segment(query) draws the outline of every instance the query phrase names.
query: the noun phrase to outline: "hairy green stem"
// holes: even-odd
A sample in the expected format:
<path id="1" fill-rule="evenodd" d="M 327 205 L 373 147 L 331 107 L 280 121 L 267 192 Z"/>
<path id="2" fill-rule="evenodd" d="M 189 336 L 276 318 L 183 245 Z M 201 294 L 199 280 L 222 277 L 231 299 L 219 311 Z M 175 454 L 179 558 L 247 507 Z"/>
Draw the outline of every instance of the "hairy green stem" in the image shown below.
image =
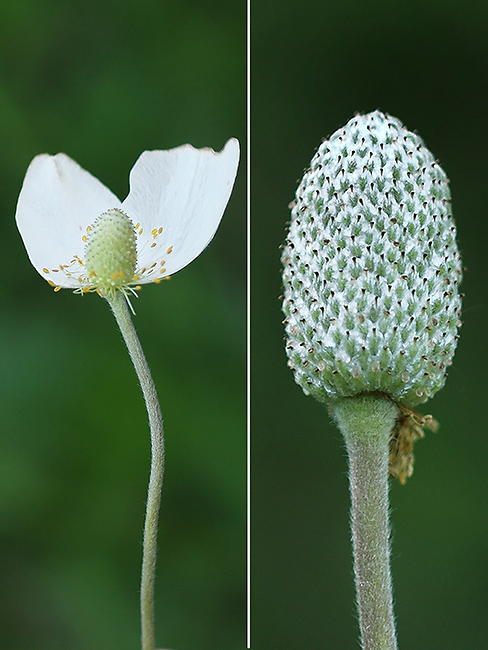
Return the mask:
<path id="1" fill-rule="evenodd" d="M 337 400 L 332 407 L 333 416 L 345 439 L 349 462 L 349 479 L 351 498 L 351 524 L 356 592 L 362 650 L 397 650 L 397 645 L 393 607 L 392 584 L 390 566 L 389 486 L 389 442 L 396 421 L 400 413 L 397 405 L 384 395 L 365 394 L 359 396 Z"/>
<path id="2" fill-rule="evenodd" d="M 147 409 L 151 434 L 151 465 L 144 531 L 140 602 L 141 610 L 141 620 L 142 650 L 155 650 L 154 601 L 154 589 L 157 549 L 157 538 L 158 524 L 164 468 L 164 434 L 162 416 L 154 382 L 133 324 L 125 297 L 121 292 L 117 292 L 114 297 L 107 298 L 126 344 L 140 383 Z"/>

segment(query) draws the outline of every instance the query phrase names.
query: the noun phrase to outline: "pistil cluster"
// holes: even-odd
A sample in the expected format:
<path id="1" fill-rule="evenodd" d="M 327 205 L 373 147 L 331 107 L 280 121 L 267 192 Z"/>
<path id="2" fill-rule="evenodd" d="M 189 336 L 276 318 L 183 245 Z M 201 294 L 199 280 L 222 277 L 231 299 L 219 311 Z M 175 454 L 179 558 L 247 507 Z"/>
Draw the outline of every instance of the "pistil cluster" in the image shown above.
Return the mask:
<path id="1" fill-rule="evenodd" d="M 86 236 L 85 263 L 86 270 L 90 284 L 105 294 L 112 294 L 133 282 L 137 262 L 136 237 L 134 225 L 128 216 L 120 210 L 112 209 L 98 217 L 94 223 L 89 228 Z"/>

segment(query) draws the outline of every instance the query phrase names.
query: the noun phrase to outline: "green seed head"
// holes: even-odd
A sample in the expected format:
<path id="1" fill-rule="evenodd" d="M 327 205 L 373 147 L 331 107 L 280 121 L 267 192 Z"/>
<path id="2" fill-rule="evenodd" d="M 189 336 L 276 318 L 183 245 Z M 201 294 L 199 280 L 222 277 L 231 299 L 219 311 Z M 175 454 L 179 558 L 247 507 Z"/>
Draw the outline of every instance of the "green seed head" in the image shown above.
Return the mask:
<path id="1" fill-rule="evenodd" d="M 288 238 L 282 255 L 287 355 L 296 380 L 305 392 L 323 401 L 376 390 L 409 407 L 424 402 L 442 387 L 456 347 L 461 305 L 459 289 L 462 273 L 447 177 L 419 136 L 407 130 L 399 120 L 379 112 L 355 117 L 320 146 L 297 190 Z"/>
<path id="2" fill-rule="evenodd" d="M 99 216 L 87 230 L 85 256 L 85 265 L 90 284 L 100 290 L 103 295 L 113 296 L 117 290 L 121 290 L 133 281 L 135 272 L 137 256 L 136 251 L 136 236 L 133 224 L 127 215 L 117 209 L 111 209 Z"/>

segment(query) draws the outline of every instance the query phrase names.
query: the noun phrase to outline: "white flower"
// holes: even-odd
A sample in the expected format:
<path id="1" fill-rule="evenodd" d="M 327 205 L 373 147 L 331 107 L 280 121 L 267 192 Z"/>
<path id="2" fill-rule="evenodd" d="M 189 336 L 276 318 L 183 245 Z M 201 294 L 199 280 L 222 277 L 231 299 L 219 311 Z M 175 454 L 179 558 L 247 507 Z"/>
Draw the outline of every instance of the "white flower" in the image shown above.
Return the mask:
<path id="1" fill-rule="evenodd" d="M 32 264 L 54 289 L 69 288 L 81 293 L 92 291 L 110 297 L 118 291 L 133 291 L 142 284 L 159 281 L 185 267 L 203 251 L 215 234 L 230 196 L 237 170 L 239 155 L 239 142 L 231 138 L 219 154 L 209 148 L 197 149 L 187 145 L 163 151 L 146 151 L 139 157 L 130 173 L 130 191 L 123 203 L 104 185 L 65 154 L 48 155 L 42 154 L 34 158 L 27 171 L 17 204 L 16 221 Z"/>

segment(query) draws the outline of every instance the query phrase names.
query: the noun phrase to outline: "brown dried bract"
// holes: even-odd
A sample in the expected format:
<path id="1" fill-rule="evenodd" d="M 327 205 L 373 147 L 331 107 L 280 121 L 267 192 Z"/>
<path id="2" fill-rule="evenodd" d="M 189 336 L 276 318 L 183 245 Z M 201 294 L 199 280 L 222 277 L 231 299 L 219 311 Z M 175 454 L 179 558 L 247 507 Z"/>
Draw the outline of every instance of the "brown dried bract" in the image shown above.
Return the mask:
<path id="1" fill-rule="evenodd" d="M 391 477 L 398 478 L 402 485 L 406 483 L 407 478 L 412 476 L 414 469 L 414 457 L 413 450 L 414 442 L 424 437 L 424 428 L 436 432 L 440 424 L 430 415 L 423 416 L 411 409 L 403 405 L 398 404 L 401 411 L 401 416 L 398 421 L 393 432 L 390 442 L 389 472 Z"/>

